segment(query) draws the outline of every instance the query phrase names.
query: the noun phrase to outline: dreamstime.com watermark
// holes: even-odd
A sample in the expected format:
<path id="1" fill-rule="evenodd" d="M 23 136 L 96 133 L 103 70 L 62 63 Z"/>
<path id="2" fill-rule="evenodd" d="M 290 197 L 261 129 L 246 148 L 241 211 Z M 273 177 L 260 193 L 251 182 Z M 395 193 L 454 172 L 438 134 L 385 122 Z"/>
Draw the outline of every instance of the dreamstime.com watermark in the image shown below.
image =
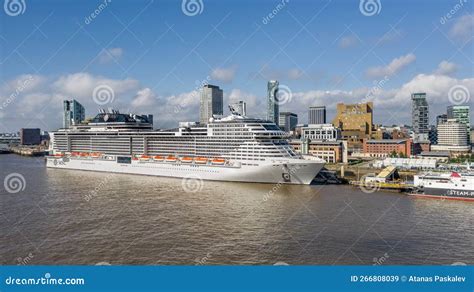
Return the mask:
<path id="1" fill-rule="evenodd" d="M 111 0 L 103 0 L 103 2 L 96 7 L 96 9 L 87 16 L 85 17 L 84 22 L 87 26 L 89 24 L 102 13 L 102 11 L 108 7 L 108 5 L 113 1 Z"/>
<path id="2" fill-rule="evenodd" d="M 94 198 L 100 193 L 104 186 L 108 185 L 108 183 L 111 177 L 111 175 L 106 175 L 94 188 L 94 189 L 84 196 L 85 201 L 89 202 L 90 201 Z"/>
<path id="3" fill-rule="evenodd" d="M 28 265 L 30 264 L 34 257 L 33 253 L 30 252 L 26 257 L 19 257 L 16 259 L 17 265 L 21 266 Z"/>
<path id="4" fill-rule="evenodd" d="M 465 3 L 467 3 L 467 0 L 459 0 L 459 2 L 452 7 L 451 10 L 440 18 L 440 24 L 444 25 L 446 23 L 460 10 L 463 8 Z"/>
<path id="5" fill-rule="evenodd" d="M 291 0 L 281 0 L 269 14 L 264 17 L 263 16 L 262 23 L 265 25 L 269 23 L 289 2 Z"/>
<path id="6" fill-rule="evenodd" d="M 23 175 L 19 173 L 9 173 L 4 179 L 4 187 L 7 192 L 11 194 L 19 193 L 20 192 L 25 190 L 26 188 L 26 181 Z"/>
<path id="7" fill-rule="evenodd" d="M 85 278 L 52 278 L 50 273 L 46 273 L 45 275 L 39 278 L 14 278 L 10 276 L 5 279 L 5 284 L 14 286 L 16 285 L 20 286 L 27 285 L 29 286 L 40 285 L 56 286 L 61 285 L 85 285 Z"/>
<path id="8" fill-rule="evenodd" d="M 21 14 L 24 14 L 26 10 L 26 4 L 25 0 L 4 0 L 4 10 L 7 15 L 12 16 L 17 16 Z"/>
<path id="9" fill-rule="evenodd" d="M 263 196 L 262 201 L 265 202 L 271 197 L 281 188 L 284 183 L 283 182 L 279 182 L 275 184 L 270 191 L 269 191 Z M 288 173 L 288 174 L 290 177 L 296 173 L 301 169 L 301 167 L 300 165 L 296 165 L 296 166 L 290 169 Z"/>
<path id="10" fill-rule="evenodd" d="M 205 79 L 201 80 L 196 80 L 195 83 L 195 87 L 192 93 L 191 94 L 191 98 L 194 99 L 199 97 L 199 95 L 204 87 L 210 83 L 211 77 L 208 75 Z M 187 105 L 183 105 L 179 104 L 174 107 L 174 113 L 176 114 L 182 111 L 184 107 L 185 109 Z"/>
<path id="11" fill-rule="evenodd" d="M 94 102 L 98 105 L 105 105 L 113 102 L 115 98 L 115 93 L 113 89 L 113 88 L 108 85 L 104 84 L 103 84 L 96 86 L 93 91 L 92 98 Z"/>
<path id="12" fill-rule="evenodd" d="M 182 11 L 185 15 L 190 16 L 195 16 L 202 13 L 204 9 L 204 4 L 202 0 L 182 0 L 182 6 L 181 4 Z"/>
<path id="13" fill-rule="evenodd" d="M 13 93 L 1 104 L 0 105 L 0 110 L 6 109 L 19 95 L 23 92 L 34 79 L 33 75 L 27 75 L 25 79 L 18 81 L 18 84 Z"/>
<path id="14" fill-rule="evenodd" d="M 364 100 L 360 103 L 362 104 L 365 103 L 369 101 L 381 92 L 385 85 L 389 80 L 389 78 L 388 76 L 384 76 L 384 78 L 380 80 L 374 80 L 373 84 L 375 85 L 370 89 L 366 95 Z"/>
<path id="15" fill-rule="evenodd" d="M 452 87 L 451 87 L 448 93 L 448 98 L 451 104 L 458 105 L 467 104 L 470 100 L 470 93 L 467 87 L 466 87 L 462 85 L 456 85 Z"/>
<path id="16" fill-rule="evenodd" d="M 380 0 L 360 0 L 359 7 L 360 12 L 365 16 L 373 16 L 380 13 L 381 11 L 382 6 Z"/>
<path id="17" fill-rule="evenodd" d="M 184 177 L 181 182 L 183 191 L 189 193 L 193 193 L 198 192 L 202 190 L 204 184 L 203 179 L 196 175 L 189 175 L 185 177 Z"/>

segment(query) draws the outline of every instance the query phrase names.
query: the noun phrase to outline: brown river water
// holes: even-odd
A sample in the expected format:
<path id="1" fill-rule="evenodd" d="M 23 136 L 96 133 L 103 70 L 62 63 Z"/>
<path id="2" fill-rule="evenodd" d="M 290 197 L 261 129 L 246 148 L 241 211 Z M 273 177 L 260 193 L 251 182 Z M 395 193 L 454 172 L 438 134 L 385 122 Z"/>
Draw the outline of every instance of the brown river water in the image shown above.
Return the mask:
<path id="1" fill-rule="evenodd" d="M 185 184 L 179 179 L 55 169 L 47 169 L 43 158 L 23 157 L 9 154 L 0 156 L 0 264 L 5 265 L 92 265 L 101 264 L 124 265 L 271 265 L 278 264 L 301 265 L 396 265 L 404 264 L 429 265 L 474 264 L 474 204 L 470 202 L 415 198 L 398 193 L 383 192 L 367 193 L 347 185 L 323 185 L 297 186 L 197 181 Z"/>

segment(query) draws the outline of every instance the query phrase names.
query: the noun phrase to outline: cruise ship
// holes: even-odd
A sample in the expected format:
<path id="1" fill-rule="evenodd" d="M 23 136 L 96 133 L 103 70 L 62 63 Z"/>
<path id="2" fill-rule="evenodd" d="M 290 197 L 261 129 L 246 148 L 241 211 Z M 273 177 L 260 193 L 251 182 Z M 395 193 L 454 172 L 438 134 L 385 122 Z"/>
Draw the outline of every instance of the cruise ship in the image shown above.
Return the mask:
<path id="1" fill-rule="evenodd" d="M 114 110 L 108 111 L 101 110 L 90 122 L 73 126 L 50 133 L 50 155 L 46 157 L 47 167 L 56 168 L 146 175 L 221 181 L 271 183 L 300 184 L 310 184 L 324 165 L 325 160 L 306 160 L 294 152 L 287 139 L 287 133 L 283 131 L 273 122 L 242 116 L 235 113 L 223 118 L 211 118 L 208 124 L 189 122 L 180 123 L 178 128 L 166 130 L 154 130 L 150 118 L 145 115 L 124 114 Z"/>
<path id="2" fill-rule="evenodd" d="M 410 195 L 429 197 L 448 199 L 467 200 L 474 200 L 474 174 L 470 173 L 461 173 L 454 172 L 450 173 L 424 174 L 414 176 L 414 186 L 416 187 L 416 191 Z"/>

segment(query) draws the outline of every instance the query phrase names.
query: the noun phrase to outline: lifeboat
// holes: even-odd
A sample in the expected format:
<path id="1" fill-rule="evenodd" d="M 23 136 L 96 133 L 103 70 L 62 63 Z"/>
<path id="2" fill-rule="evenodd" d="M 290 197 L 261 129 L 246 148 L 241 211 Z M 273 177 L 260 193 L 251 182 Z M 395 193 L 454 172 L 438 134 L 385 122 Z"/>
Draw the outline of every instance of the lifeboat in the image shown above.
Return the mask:
<path id="1" fill-rule="evenodd" d="M 143 161 L 147 161 L 152 157 L 145 155 L 141 155 L 140 157 L 139 155 L 139 160 Z"/>
<path id="2" fill-rule="evenodd" d="M 132 160 L 138 160 L 138 159 L 135 155 L 134 157 L 133 155 Z"/>
<path id="3" fill-rule="evenodd" d="M 102 156 L 102 154 L 100 153 L 91 153 L 90 157 L 91 156 L 93 158 L 98 158 Z"/>
<path id="4" fill-rule="evenodd" d="M 208 159 L 203 157 L 199 157 L 195 159 L 195 163 L 200 164 L 206 164 L 208 160 Z"/>
<path id="5" fill-rule="evenodd" d="M 54 157 L 62 157 L 65 155 L 61 153 L 57 153 L 52 155 Z"/>
<path id="6" fill-rule="evenodd" d="M 224 165 L 225 163 L 225 159 L 217 158 L 213 159 L 212 159 L 211 163 L 214 165 Z"/>
<path id="7" fill-rule="evenodd" d="M 79 154 L 78 152 L 77 152 L 71 152 L 71 156 L 75 157 L 80 155 Z"/>
<path id="8" fill-rule="evenodd" d="M 180 159 L 183 163 L 191 163 L 193 160 L 193 158 L 191 157 L 184 157 Z"/>
<path id="9" fill-rule="evenodd" d="M 85 152 L 83 152 L 79 154 L 79 156 L 84 157 L 88 157 L 89 155 L 89 153 Z"/>
<path id="10" fill-rule="evenodd" d="M 153 159 L 155 161 L 163 161 L 164 160 L 164 156 L 154 156 Z"/>
<path id="11" fill-rule="evenodd" d="M 177 160 L 178 159 L 174 156 L 167 156 L 165 161 L 170 162 L 176 162 Z"/>

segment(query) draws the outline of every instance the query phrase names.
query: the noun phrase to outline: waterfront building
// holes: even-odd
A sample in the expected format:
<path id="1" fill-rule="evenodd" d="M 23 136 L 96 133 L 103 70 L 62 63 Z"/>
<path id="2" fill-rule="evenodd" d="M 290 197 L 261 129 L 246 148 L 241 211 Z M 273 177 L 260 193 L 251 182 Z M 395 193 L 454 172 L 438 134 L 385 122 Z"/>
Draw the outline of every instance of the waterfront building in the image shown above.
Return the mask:
<path id="1" fill-rule="evenodd" d="M 75 125 L 79 124 L 85 120 L 85 109 L 77 100 L 73 99 L 74 100 L 64 100 L 63 103 L 64 110 L 63 115 L 63 128 L 69 128 L 73 125 Z"/>
<path id="2" fill-rule="evenodd" d="M 470 142 L 470 107 L 468 106 L 456 105 L 452 105 L 447 108 L 447 118 L 450 119 L 455 119 L 460 123 L 465 125 L 467 129 L 467 140 L 469 144 Z"/>
<path id="3" fill-rule="evenodd" d="M 247 114 L 247 107 L 246 102 L 242 101 L 238 101 L 236 102 L 231 104 L 230 106 L 232 111 L 237 114 L 241 116 L 246 116 Z"/>
<path id="4" fill-rule="evenodd" d="M 436 125 L 440 125 L 439 124 L 447 122 L 448 117 L 447 114 L 440 114 L 442 115 L 438 115 L 436 118 Z"/>
<path id="5" fill-rule="evenodd" d="M 335 127 L 331 124 L 311 124 L 307 125 L 301 125 L 301 139 L 308 139 L 312 141 L 336 141 L 341 139 L 341 130 Z"/>
<path id="6" fill-rule="evenodd" d="M 280 112 L 279 123 L 280 128 L 285 131 L 287 132 L 294 131 L 298 123 L 298 118 L 297 114 L 289 112 Z"/>
<path id="7" fill-rule="evenodd" d="M 0 145 L 16 146 L 17 145 L 21 142 L 19 133 L 0 133 Z"/>
<path id="8" fill-rule="evenodd" d="M 434 159 L 438 161 L 439 162 L 446 162 L 449 160 L 449 156 L 450 156 L 448 151 L 426 151 L 421 153 L 417 156 L 419 157 L 427 159 Z"/>
<path id="9" fill-rule="evenodd" d="M 308 117 L 308 124 L 326 124 L 326 107 L 324 106 L 312 106 L 309 108 Z"/>
<path id="10" fill-rule="evenodd" d="M 471 148 L 467 141 L 467 128 L 465 124 L 461 123 L 456 119 L 448 119 L 446 123 L 438 124 L 438 144 L 431 147 L 432 151 L 449 151 L 451 156 L 457 156 L 469 152 Z"/>
<path id="11" fill-rule="evenodd" d="M 407 157 L 411 156 L 412 143 L 411 139 L 395 139 L 379 140 L 375 140 L 363 139 L 363 152 L 366 156 L 375 157 L 387 157 L 394 153 Z"/>
<path id="12" fill-rule="evenodd" d="M 366 103 L 350 104 L 338 103 L 336 116 L 331 124 L 341 129 L 342 138 L 348 141 L 349 152 L 360 152 L 362 148 L 362 139 L 372 138 L 373 124 L 373 102 L 368 102 Z"/>
<path id="13" fill-rule="evenodd" d="M 420 170 L 429 169 L 436 169 L 438 164 L 438 160 L 433 158 L 396 158 L 388 157 L 383 160 L 374 162 L 373 166 L 379 168 L 384 168 L 389 166 L 393 166 L 399 169 L 409 169 L 407 170 L 414 169 Z"/>
<path id="14" fill-rule="evenodd" d="M 303 140 L 299 139 L 295 139 L 290 141 L 290 143 L 295 151 L 303 155 L 310 155 L 324 160 L 328 163 L 348 163 L 348 154 L 347 141 L 314 141 L 307 139 Z"/>
<path id="15" fill-rule="evenodd" d="M 423 152 L 427 152 L 431 150 L 431 145 L 430 141 L 420 141 L 418 142 L 413 142 L 412 145 L 412 154 L 415 155 L 419 154 Z"/>
<path id="16" fill-rule="evenodd" d="M 429 108 L 428 103 L 426 99 L 426 93 L 414 93 L 411 95 L 412 103 L 412 125 L 414 133 L 414 142 L 423 141 L 427 141 L 429 137 L 428 138 L 429 132 Z"/>
<path id="17" fill-rule="evenodd" d="M 272 80 L 268 82 L 267 87 L 267 120 L 273 122 L 277 125 L 279 125 L 279 113 L 278 92 L 279 82 L 275 80 Z"/>
<path id="18" fill-rule="evenodd" d="M 223 116 L 223 90 L 218 87 L 218 86 L 207 84 L 203 86 L 201 91 L 200 104 L 200 122 L 203 124 L 207 124 L 210 118 L 212 118 L 215 116 Z"/>
<path id="19" fill-rule="evenodd" d="M 20 144 L 23 145 L 39 145 L 41 142 L 41 132 L 39 128 L 21 128 L 20 131 Z"/>

